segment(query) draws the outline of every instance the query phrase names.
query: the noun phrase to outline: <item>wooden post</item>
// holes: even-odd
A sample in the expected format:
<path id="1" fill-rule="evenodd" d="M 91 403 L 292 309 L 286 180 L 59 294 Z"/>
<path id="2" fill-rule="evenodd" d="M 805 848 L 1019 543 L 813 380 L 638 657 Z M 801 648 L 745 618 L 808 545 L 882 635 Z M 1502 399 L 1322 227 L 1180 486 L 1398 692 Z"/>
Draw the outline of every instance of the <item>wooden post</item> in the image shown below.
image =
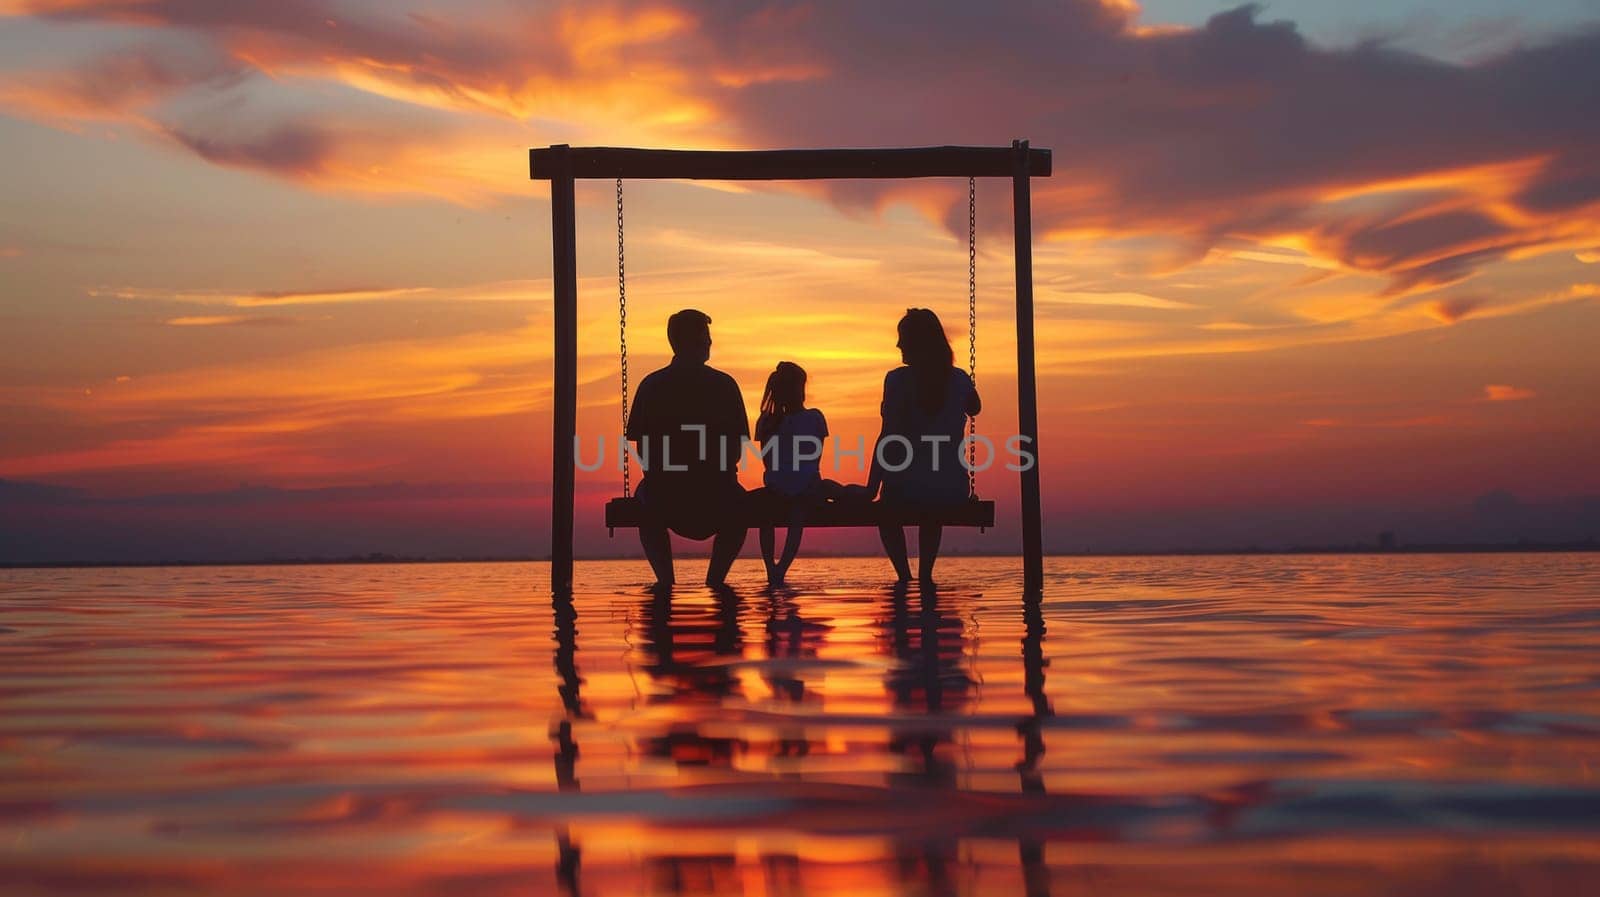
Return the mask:
<path id="1" fill-rule="evenodd" d="M 1034 463 L 1021 472 L 1021 487 L 1024 575 L 1024 589 L 1029 592 L 1040 591 L 1043 585 L 1042 521 L 1035 362 L 1031 238 L 1031 178 L 1028 141 L 1013 141 L 1013 183 L 1017 352 L 1018 434 L 1027 438 L 1027 444 L 1034 457 Z"/>
<path id="2" fill-rule="evenodd" d="M 553 255 L 553 343 L 554 347 L 551 514 L 551 586 L 554 596 L 570 595 L 573 583 L 574 473 L 573 453 L 576 434 L 577 350 L 577 295 L 574 179 L 568 145 L 552 145 L 551 202 Z"/>

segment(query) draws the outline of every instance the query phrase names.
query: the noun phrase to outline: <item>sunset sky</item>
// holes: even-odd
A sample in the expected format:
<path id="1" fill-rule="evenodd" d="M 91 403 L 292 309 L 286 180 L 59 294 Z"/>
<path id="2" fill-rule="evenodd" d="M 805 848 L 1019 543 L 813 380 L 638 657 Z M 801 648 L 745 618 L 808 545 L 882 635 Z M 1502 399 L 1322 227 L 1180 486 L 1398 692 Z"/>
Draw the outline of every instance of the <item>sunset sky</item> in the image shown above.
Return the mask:
<path id="1" fill-rule="evenodd" d="M 1600 1 L 1296 0 L 1235 9 L 1214 1 L 659 3 L 366 0 L 0 0 L 0 561 L 208 559 L 385 552 L 436 555 L 542 554 L 548 547 L 550 340 L 548 185 L 527 180 L 527 148 L 555 143 L 706 148 L 1006 144 L 1019 136 L 1054 151 L 1054 176 L 1033 186 L 1046 547 L 1062 551 L 1364 542 L 1391 528 L 1406 542 L 1600 537 Z M 627 184 L 630 340 L 635 378 L 666 360 L 665 317 L 689 305 L 713 316 L 714 364 L 736 376 L 753 411 L 766 373 L 781 358 L 802 363 L 837 436 L 873 435 L 883 372 L 898 362 L 893 324 L 908 305 L 933 306 L 965 360 L 965 183 L 935 181 Z M 580 432 L 614 438 L 618 425 L 614 185 L 588 181 L 579 186 Z M 1016 426 L 1009 182 L 979 183 L 979 427 L 1000 436 Z M 620 484 L 613 471 L 579 475 L 579 551 L 635 554 L 631 532 L 607 539 L 597 508 Z M 1000 528 L 950 537 L 957 548 L 1008 552 L 1017 545 L 1015 476 L 988 471 L 979 489 L 1000 502 Z M 858 547 L 865 533 L 833 533 L 817 547 Z"/>

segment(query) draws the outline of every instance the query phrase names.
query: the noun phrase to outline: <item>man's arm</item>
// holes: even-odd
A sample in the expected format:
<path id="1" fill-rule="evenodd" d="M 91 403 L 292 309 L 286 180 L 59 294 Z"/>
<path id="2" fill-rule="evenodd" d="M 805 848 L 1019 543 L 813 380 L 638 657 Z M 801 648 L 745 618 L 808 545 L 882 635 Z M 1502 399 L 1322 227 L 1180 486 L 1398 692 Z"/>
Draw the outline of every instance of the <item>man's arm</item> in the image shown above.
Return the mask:
<path id="1" fill-rule="evenodd" d="M 653 387 L 650 378 L 646 377 L 639 385 L 630 406 L 625 435 L 628 440 L 636 442 L 652 430 L 652 417 L 654 412 Z"/>
<path id="2" fill-rule="evenodd" d="M 724 470 L 731 468 L 736 472 L 742 461 L 744 444 L 743 440 L 750 436 L 748 417 L 737 381 L 725 373 L 717 372 L 722 374 L 721 394 L 707 410 L 711 412 L 706 418 L 711 425 L 708 435 L 708 454 L 718 459 Z"/>
<path id="3" fill-rule="evenodd" d="M 724 374 L 727 396 L 724 400 L 726 408 L 726 417 L 730 431 L 729 435 L 734 438 L 749 437 L 751 432 L 747 412 L 739 385 L 731 376 Z"/>
<path id="4" fill-rule="evenodd" d="M 751 428 L 749 423 L 748 414 L 742 395 L 742 391 L 736 381 L 733 384 L 733 397 L 738 409 L 738 417 L 741 436 L 749 436 L 751 433 Z"/>

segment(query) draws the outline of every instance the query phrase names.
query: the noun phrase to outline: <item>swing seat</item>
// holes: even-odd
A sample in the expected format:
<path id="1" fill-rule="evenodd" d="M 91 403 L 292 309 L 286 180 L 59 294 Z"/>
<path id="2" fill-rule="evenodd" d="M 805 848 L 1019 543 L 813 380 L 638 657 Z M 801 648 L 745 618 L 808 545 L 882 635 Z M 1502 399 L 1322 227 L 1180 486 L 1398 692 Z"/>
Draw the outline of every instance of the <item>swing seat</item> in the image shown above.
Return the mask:
<path id="1" fill-rule="evenodd" d="M 804 521 L 805 527 L 876 527 L 882 525 L 933 525 L 986 528 L 994 525 L 995 501 L 972 499 L 959 504 L 935 508 L 911 508 L 874 502 L 825 502 L 811 509 Z M 605 506 L 605 523 L 608 528 L 637 528 L 645 519 L 644 509 L 636 497 L 622 497 L 609 500 Z M 787 527 L 790 515 L 782 507 L 751 502 L 738 515 L 747 527 Z"/>

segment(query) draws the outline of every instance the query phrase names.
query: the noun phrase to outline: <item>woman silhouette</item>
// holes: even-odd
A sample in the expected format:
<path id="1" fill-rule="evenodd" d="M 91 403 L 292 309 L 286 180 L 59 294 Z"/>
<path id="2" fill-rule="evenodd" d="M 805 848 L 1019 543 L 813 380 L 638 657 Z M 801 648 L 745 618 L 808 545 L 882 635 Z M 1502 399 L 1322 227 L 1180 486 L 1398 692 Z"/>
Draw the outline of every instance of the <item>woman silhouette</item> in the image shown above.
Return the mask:
<path id="1" fill-rule="evenodd" d="M 885 378 L 881 408 L 882 424 L 866 489 L 886 504 L 918 508 L 937 508 L 961 503 L 969 499 L 967 471 L 961 459 L 961 445 L 968 417 L 980 413 L 981 403 L 970 376 L 954 366 L 951 345 L 937 316 L 931 309 L 911 308 L 898 323 L 898 344 L 905 365 L 889 371 Z M 900 581 L 910 580 L 905 534 L 901 526 L 880 526 L 880 539 Z M 930 583 L 943 531 L 937 524 L 920 525 L 918 579 Z"/>

